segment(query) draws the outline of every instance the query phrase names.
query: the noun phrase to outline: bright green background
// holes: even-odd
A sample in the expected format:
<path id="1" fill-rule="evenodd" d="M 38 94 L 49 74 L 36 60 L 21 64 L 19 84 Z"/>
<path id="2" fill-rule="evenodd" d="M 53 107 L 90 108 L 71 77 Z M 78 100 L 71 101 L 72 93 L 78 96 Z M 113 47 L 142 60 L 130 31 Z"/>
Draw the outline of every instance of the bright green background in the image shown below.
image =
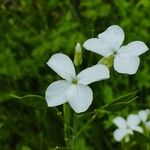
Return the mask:
<path id="1" fill-rule="evenodd" d="M 126 37 L 124 44 L 136 40 L 142 40 L 150 47 L 150 0 L 105 0 L 63 0 L 65 1 L 53 0 L 0 0 L 0 150 L 27 150 L 30 148 L 33 150 L 44 150 L 51 149 L 56 146 L 60 146 L 64 147 L 65 143 L 63 137 L 63 123 L 57 113 L 55 108 L 44 109 L 40 110 L 29 107 L 11 98 L 5 98 L 11 95 L 15 95 L 22 96 L 30 94 L 36 94 L 44 97 L 45 90 L 49 84 L 53 81 L 60 79 L 46 64 L 51 55 L 57 52 L 62 52 L 69 55 L 73 60 L 74 48 L 77 42 L 83 43 L 87 39 L 92 37 L 92 32 L 94 37 L 111 25 L 118 24 L 124 29 Z M 92 105 L 88 111 L 93 111 L 94 109 L 110 102 L 115 98 L 124 94 L 137 90 L 139 90 L 139 98 L 134 102 L 125 110 L 120 114 L 126 116 L 127 114 L 136 112 L 140 109 L 146 108 L 150 108 L 150 68 L 149 64 L 150 60 L 150 53 L 148 52 L 141 56 L 141 63 L 138 72 L 134 75 L 130 76 L 117 73 L 111 69 L 111 78 L 106 81 L 102 81 L 91 85 L 94 92 L 94 100 Z M 112 113 L 103 116 L 103 117 L 94 121 L 86 130 L 78 141 L 80 150 L 89 150 L 122 149 L 120 144 L 115 142 L 112 134 L 116 127 L 112 123 L 112 119 L 121 113 Z M 81 69 L 86 68 L 89 63 L 90 52 L 84 51 L 83 63 Z M 92 65 L 96 64 L 100 58 L 98 55 L 93 54 Z M 136 144 L 131 146 L 132 149 L 140 148 L 141 144 Z M 84 119 L 82 119 L 80 124 L 84 124 Z M 62 105 L 58 109 L 62 112 Z"/>

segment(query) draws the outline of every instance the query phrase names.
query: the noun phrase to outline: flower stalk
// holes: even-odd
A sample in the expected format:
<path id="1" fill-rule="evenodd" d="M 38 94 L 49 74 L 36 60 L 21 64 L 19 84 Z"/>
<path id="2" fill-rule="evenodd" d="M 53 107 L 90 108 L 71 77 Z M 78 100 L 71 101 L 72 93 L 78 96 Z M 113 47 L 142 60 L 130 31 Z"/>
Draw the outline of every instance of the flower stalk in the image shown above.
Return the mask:
<path id="1" fill-rule="evenodd" d="M 78 125 L 78 117 L 76 113 L 74 111 L 74 115 L 73 126 L 72 139 L 72 149 L 75 150 L 76 150 L 76 147 L 77 143 L 76 145 L 77 141 L 77 137 Z"/>
<path id="2" fill-rule="evenodd" d="M 71 145 L 70 135 L 71 137 L 70 132 L 70 128 L 69 128 L 71 125 L 71 111 L 70 107 L 66 102 L 63 106 L 64 118 L 64 139 L 66 143 L 67 148 L 68 147 L 71 147 L 72 143 Z"/>

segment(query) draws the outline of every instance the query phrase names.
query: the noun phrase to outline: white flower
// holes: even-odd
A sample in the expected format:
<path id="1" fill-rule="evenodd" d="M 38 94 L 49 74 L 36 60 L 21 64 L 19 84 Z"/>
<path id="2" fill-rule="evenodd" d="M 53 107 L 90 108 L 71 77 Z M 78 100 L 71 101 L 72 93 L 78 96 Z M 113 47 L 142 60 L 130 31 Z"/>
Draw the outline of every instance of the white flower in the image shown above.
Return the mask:
<path id="1" fill-rule="evenodd" d="M 150 121 L 148 121 L 148 117 L 150 113 L 150 110 L 148 109 L 144 110 L 140 110 L 138 113 L 140 120 L 144 123 L 146 127 L 150 128 Z"/>
<path id="2" fill-rule="evenodd" d="M 124 40 L 125 35 L 124 34 L 124 30 L 123 32 L 122 28 L 117 25 L 113 25 L 108 28 L 102 33 L 98 35 L 98 38 L 92 38 L 86 41 L 83 46 L 86 48 L 86 49 L 101 55 L 105 57 L 110 57 L 108 56 L 114 55 L 114 60 L 113 65 L 114 63 L 114 68 L 117 72 L 127 74 L 135 74 L 139 66 L 140 61 L 139 56 L 140 55 L 148 50 L 148 48 L 143 41 L 134 41 L 125 46 L 121 46 Z"/>
<path id="3" fill-rule="evenodd" d="M 140 120 L 138 116 L 139 115 L 131 114 L 127 117 L 127 120 L 123 119 L 125 118 L 120 117 L 116 117 L 113 121 L 113 123 L 119 128 L 115 130 L 113 134 L 116 141 L 120 141 L 125 137 L 130 134 L 133 135 L 133 131 L 136 131 L 142 133 L 143 131 L 143 129 L 139 126 L 138 125 L 140 124 Z"/>
<path id="4" fill-rule="evenodd" d="M 52 69 L 65 80 L 61 80 L 51 83 L 48 87 L 46 91 L 46 100 L 48 104 L 48 106 L 57 106 L 62 104 L 66 102 L 68 102 L 70 105 L 74 110 L 74 111 L 78 113 L 86 111 L 91 104 L 93 99 L 93 93 L 90 87 L 88 86 L 87 85 L 96 81 L 97 81 L 109 78 L 109 71 L 107 67 L 103 65 L 96 65 L 86 69 L 82 71 L 77 75 L 76 75 L 74 66 L 70 58 L 64 54 L 58 53 L 59 54 L 54 54 L 49 60 L 47 63 L 50 68 Z"/>

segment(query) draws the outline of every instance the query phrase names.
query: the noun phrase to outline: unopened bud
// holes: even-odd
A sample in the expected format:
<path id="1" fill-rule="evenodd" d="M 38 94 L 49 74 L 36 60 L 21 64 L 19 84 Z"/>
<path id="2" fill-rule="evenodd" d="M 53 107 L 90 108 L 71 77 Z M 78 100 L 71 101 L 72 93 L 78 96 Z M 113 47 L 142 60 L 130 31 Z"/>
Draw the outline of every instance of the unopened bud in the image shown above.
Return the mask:
<path id="1" fill-rule="evenodd" d="M 82 51 L 81 47 L 79 43 L 78 42 L 75 48 L 74 59 L 74 65 L 77 66 L 81 65 L 82 63 Z"/>

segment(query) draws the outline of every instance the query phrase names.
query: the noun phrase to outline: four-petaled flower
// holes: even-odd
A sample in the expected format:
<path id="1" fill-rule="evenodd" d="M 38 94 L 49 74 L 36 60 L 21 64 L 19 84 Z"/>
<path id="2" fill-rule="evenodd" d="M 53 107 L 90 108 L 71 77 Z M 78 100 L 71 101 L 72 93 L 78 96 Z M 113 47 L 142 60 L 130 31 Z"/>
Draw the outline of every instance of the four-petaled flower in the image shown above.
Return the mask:
<path id="1" fill-rule="evenodd" d="M 148 121 L 148 117 L 150 113 L 150 110 L 148 109 L 144 110 L 140 110 L 138 113 L 140 120 L 144 123 L 147 128 L 150 128 L 150 121 Z"/>
<path id="2" fill-rule="evenodd" d="M 115 130 L 113 134 L 116 141 L 120 141 L 125 137 L 130 134 L 133 135 L 133 131 L 136 131 L 142 133 L 143 131 L 142 127 L 138 126 L 140 124 L 140 120 L 138 116 L 139 115 L 131 114 L 127 117 L 127 120 L 123 119 L 125 118 L 120 117 L 116 117 L 113 121 L 113 123 L 119 128 Z"/>
<path id="3" fill-rule="evenodd" d="M 86 111 L 91 104 L 93 99 L 93 93 L 90 87 L 88 86 L 87 85 L 96 81 L 98 81 L 109 78 L 109 70 L 106 66 L 99 64 L 86 69 L 82 71 L 77 75 L 76 76 L 75 69 L 73 63 L 69 57 L 63 54 L 59 53 L 58 54 L 54 54 L 49 60 L 47 63 L 50 68 L 52 69 L 65 80 L 61 80 L 51 83 L 48 87 L 46 91 L 46 100 L 48 104 L 48 106 L 57 106 L 62 104 L 66 102 L 68 102 L 70 105 L 74 110 L 74 111 L 78 113 Z"/>
<path id="4" fill-rule="evenodd" d="M 113 25 L 108 28 L 102 33 L 98 35 L 98 38 L 92 38 L 86 41 L 83 46 L 86 48 L 86 49 L 101 55 L 107 58 L 111 56 L 113 56 L 114 60 L 113 61 L 114 68 L 117 72 L 127 74 L 135 74 L 139 66 L 140 61 L 139 56 L 140 55 L 148 50 L 148 48 L 143 41 L 134 41 L 125 46 L 121 46 L 124 40 L 125 35 L 124 34 L 124 30 L 123 32 L 122 28 L 117 25 Z"/>

